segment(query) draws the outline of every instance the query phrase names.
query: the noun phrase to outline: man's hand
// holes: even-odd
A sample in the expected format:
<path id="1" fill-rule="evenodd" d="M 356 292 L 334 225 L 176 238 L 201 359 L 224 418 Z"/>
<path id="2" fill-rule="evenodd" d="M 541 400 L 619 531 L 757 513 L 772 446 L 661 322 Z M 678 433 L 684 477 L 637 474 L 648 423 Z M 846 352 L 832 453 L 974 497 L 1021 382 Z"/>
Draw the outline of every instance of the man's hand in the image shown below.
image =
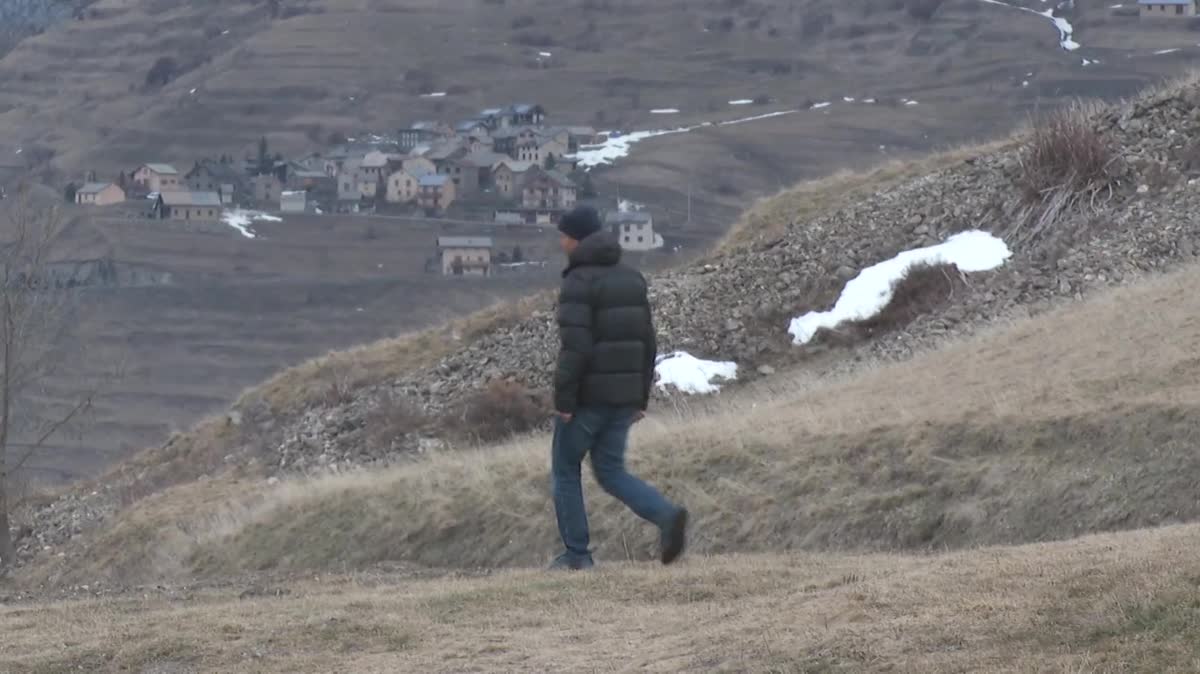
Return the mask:
<path id="1" fill-rule="evenodd" d="M 561 419 L 563 423 L 569 424 L 573 418 L 573 414 L 569 413 L 556 412 L 557 416 Z"/>

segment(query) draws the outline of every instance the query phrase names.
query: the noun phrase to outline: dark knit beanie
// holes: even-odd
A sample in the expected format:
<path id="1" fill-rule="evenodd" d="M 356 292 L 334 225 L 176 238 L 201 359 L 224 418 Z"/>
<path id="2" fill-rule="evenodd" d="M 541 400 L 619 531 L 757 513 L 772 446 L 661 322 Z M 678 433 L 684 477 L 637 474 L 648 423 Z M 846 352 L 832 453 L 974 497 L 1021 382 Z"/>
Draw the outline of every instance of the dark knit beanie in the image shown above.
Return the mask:
<path id="1" fill-rule="evenodd" d="M 560 219 L 558 227 L 559 231 L 571 238 L 580 241 L 601 230 L 602 226 L 598 212 L 593 208 L 586 206 L 579 206 L 564 214 Z"/>

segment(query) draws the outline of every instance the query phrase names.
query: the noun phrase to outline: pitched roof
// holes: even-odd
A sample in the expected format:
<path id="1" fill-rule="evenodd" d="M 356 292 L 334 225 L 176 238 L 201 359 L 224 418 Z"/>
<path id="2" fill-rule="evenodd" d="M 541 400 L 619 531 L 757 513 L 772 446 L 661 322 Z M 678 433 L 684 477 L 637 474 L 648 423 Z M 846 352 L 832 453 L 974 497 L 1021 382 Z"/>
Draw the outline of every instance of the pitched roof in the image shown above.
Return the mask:
<path id="1" fill-rule="evenodd" d="M 162 192 L 160 195 L 165 205 L 172 206 L 211 206 L 220 207 L 222 204 L 220 199 L 220 195 L 216 192 L 174 191 L 176 192 Z"/>
<path id="2" fill-rule="evenodd" d="M 536 166 L 534 162 L 517 160 L 505 156 L 492 167 L 494 171 L 501 166 L 505 166 L 514 173 L 523 173 L 532 169 Z"/>
<path id="3" fill-rule="evenodd" d="M 486 125 L 483 121 L 476 119 L 472 119 L 468 120 L 459 121 L 455 126 L 455 130 L 460 132 L 469 131 L 477 127 L 486 127 Z"/>
<path id="4" fill-rule="evenodd" d="M 584 136 L 595 136 L 597 133 L 596 129 L 590 126 L 570 126 L 565 128 L 569 134 L 575 136 L 583 135 Z"/>
<path id="5" fill-rule="evenodd" d="M 609 224 L 652 224 L 652 218 L 649 213 L 642 211 L 609 211 L 605 217 L 605 222 Z"/>
<path id="6" fill-rule="evenodd" d="M 186 177 L 191 178 L 197 171 L 201 169 L 207 170 L 210 175 L 223 179 L 227 181 L 236 182 L 243 179 L 245 175 L 237 169 L 234 165 L 221 163 L 220 161 L 209 159 L 199 160 Z"/>
<path id="7" fill-rule="evenodd" d="M 465 164 L 480 168 L 491 168 L 508 156 L 490 151 L 484 150 L 467 153 L 460 161 Z"/>
<path id="8" fill-rule="evenodd" d="M 360 167 L 365 168 L 381 168 L 387 165 L 388 161 L 388 155 L 382 152 L 377 151 L 373 151 L 364 156 L 360 164 Z"/>
<path id="9" fill-rule="evenodd" d="M 154 172 L 163 175 L 171 175 L 178 174 L 178 171 L 172 166 L 168 164 L 156 163 L 150 163 L 143 166 Z"/>
<path id="10" fill-rule="evenodd" d="M 481 111 L 480 114 L 481 117 L 487 117 L 492 116 L 499 115 L 503 113 L 503 108 L 489 108 Z"/>
<path id="11" fill-rule="evenodd" d="M 421 176 L 419 182 L 421 186 L 444 186 L 448 181 L 448 176 L 432 174 L 426 174 L 428 175 Z"/>
<path id="12" fill-rule="evenodd" d="M 570 180 L 567 176 L 556 170 L 552 170 L 536 169 L 537 173 L 534 177 L 535 182 L 539 178 L 544 177 L 550 181 L 559 185 L 557 186 L 575 189 L 577 187 L 574 182 Z"/>
<path id="13" fill-rule="evenodd" d="M 438 237 L 437 242 L 439 248 L 489 248 L 493 247 L 493 237 L 488 237 L 443 236 L 445 237 Z"/>
<path id="14" fill-rule="evenodd" d="M 77 189 L 77 194 L 89 194 L 98 193 L 113 185 L 110 183 L 93 182 L 84 184 L 83 186 Z"/>
<path id="15" fill-rule="evenodd" d="M 462 147 L 462 142 L 458 140 L 454 140 L 438 144 L 433 147 L 424 155 L 426 158 L 434 161 L 448 159 L 457 152 L 466 150 Z"/>

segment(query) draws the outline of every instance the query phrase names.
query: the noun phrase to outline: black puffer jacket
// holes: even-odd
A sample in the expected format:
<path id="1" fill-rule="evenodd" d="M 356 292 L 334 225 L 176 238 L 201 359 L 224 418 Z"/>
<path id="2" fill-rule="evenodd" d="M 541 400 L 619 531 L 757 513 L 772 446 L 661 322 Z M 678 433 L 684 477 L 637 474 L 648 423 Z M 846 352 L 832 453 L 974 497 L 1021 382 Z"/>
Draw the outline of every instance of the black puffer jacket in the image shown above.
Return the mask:
<path id="1" fill-rule="evenodd" d="M 618 240 L 610 232 L 602 231 L 584 238 L 569 259 L 559 298 L 558 317 L 561 345 L 555 380 L 555 401 L 557 412 L 572 413 L 582 407 L 596 406 L 646 408 L 653 382 L 657 346 L 645 279 L 640 272 L 620 263 L 621 249 Z"/>

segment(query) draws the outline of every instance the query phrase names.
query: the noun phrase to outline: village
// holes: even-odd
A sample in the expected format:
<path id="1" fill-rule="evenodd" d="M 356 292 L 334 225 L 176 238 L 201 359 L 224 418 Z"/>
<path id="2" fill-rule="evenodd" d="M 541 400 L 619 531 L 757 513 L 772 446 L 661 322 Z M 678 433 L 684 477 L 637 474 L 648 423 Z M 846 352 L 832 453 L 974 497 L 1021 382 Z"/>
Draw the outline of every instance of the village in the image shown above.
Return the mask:
<path id="1" fill-rule="evenodd" d="M 99 182 L 92 173 L 82 185 L 67 185 L 66 200 L 84 207 L 133 206 L 143 217 L 187 223 L 218 223 L 230 210 L 249 209 L 286 214 L 366 214 L 425 219 L 507 228 L 552 226 L 561 214 L 582 202 L 598 206 L 625 250 L 645 253 L 665 246 L 649 212 L 627 202 L 601 203 L 589 175 L 578 166 L 577 151 L 606 141 L 605 135 L 588 126 L 551 126 L 541 104 L 515 104 L 482 110 L 477 116 L 451 124 L 440 121 L 416 121 L 390 135 L 367 134 L 362 138 L 345 138 L 329 149 L 291 160 L 271 151 L 267 138 L 260 139 L 256 154 L 238 159 L 227 155 L 194 159 L 188 169 L 157 159 L 120 174 L 115 182 Z M 500 263 L 510 267 L 538 263 L 521 259 L 520 251 L 498 251 L 492 236 L 437 236 L 435 263 L 428 266 L 448 276 L 492 276 Z"/>

